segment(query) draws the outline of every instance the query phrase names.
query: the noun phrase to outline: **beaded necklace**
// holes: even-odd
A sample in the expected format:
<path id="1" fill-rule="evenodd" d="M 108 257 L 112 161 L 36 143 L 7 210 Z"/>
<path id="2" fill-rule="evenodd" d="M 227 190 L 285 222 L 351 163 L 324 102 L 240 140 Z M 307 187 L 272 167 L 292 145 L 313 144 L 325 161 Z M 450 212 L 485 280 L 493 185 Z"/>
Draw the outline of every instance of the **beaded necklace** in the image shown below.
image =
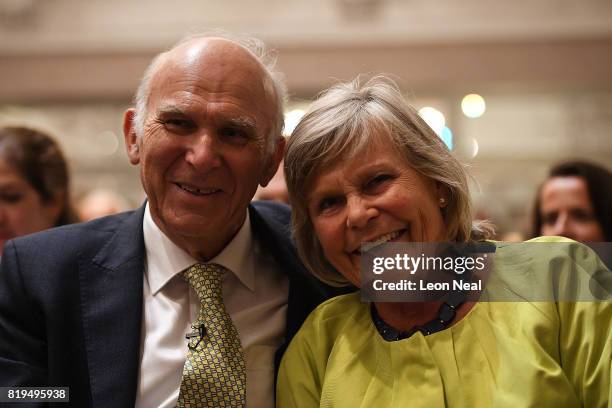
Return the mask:
<path id="1" fill-rule="evenodd" d="M 445 329 L 455 319 L 457 310 L 461 304 L 463 304 L 467 295 L 465 291 L 455 291 L 450 294 L 440 308 L 438 312 L 437 317 L 422 325 L 414 327 L 407 331 L 398 331 L 385 322 L 378 313 L 374 304 L 371 304 L 371 315 L 376 328 L 385 341 L 396 341 L 408 338 L 419 331 L 425 336 Z"/>
<path id="2" fill-rule="evenodd" d="M 449 326 L 451 322 L 455 319 L 457 310 L 465 301 L 468 295 L 466 291 L 461 290 L 450 292 L 441 306 L 438 311 L 437 317 L 422 325 L 414 327 L 407 331 L 399 331 L 392 327 L 383 320 L 378 313 L 374 304 L 372 303 L 370 309 L 372 319 L 377 330 L 384 340 L 389 341 L 396 341 L 408 338 L 419 331 L 425 336 L 443 330 Z M 481 241 L 466 244 L 463 248 L 460 248 L 458 253 L 462 254 L 469 253 L 494 253 L 496 250 L 496 245 L 491 242 Z M 469 282 L 471 275 L 471 269 L 465 272 L 464 276 Z M 448 250 L 454 251 L 458 251 L 458 248 L 452 247 Z"/>

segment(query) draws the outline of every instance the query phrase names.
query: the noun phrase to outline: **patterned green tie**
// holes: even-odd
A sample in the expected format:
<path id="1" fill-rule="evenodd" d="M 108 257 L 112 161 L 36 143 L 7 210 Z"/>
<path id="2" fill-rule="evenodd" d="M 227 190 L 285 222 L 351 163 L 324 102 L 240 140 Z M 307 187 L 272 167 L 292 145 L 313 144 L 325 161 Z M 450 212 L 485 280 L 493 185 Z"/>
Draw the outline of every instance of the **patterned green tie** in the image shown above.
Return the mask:
<path id="1" fill-rule="evenodd" d="M 178 402 L 178 407 L 246 407 L 246 369 L 239 335 L 223 303 L 222 292 L 222 276 L 227 269 L 217 264 L 195 264 L 181 274 L 195 290 L 201 303 L 200 311 L 192 327 L 197 335 L 193 335 L 189 340 L 189 349 L 183 372 Z M 200 338 L 200 327 L 205 328 L 205 336 Z"/>

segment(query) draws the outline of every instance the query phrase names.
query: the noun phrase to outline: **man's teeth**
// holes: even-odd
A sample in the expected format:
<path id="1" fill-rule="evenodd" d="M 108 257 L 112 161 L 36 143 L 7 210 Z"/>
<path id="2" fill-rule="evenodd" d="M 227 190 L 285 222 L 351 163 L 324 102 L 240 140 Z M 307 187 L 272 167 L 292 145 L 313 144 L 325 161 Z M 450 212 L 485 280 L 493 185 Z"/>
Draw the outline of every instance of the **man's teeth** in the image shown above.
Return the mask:
<path id="1" fill-rule="evenodd" d="M 361 246 L 361 252 L 365 252 L 370 250 L 391 240 L 397 237 L 401 234 L 401 231 L 396 231 L 382 236 L 376 239 L 375 241 L 371 242 L 363 243 Z"/>
<path id="2" fill-rule="evenodd" d="M 193 194 L 201 195 L 210 194 L 215 192 L 219 190 L 215 189 L 199 189 L 185 185 L 176 183 L 182 189 Z"/>

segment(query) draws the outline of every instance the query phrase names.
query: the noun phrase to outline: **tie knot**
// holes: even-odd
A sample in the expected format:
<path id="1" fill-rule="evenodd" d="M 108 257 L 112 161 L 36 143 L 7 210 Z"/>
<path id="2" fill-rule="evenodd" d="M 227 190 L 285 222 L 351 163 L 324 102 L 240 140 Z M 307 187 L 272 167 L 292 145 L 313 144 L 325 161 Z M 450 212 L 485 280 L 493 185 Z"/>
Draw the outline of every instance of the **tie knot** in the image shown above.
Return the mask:
<path id="1" fill-rule="evenodd" d="M 196 292 L 199 298 L 201 303 L 213 301 L 217 302 L 222 301 L 222 277 L 227 269 L 218 264 L 206 264 L 198 263 L 190 267 L 182 273 L 183 277 Z"/>

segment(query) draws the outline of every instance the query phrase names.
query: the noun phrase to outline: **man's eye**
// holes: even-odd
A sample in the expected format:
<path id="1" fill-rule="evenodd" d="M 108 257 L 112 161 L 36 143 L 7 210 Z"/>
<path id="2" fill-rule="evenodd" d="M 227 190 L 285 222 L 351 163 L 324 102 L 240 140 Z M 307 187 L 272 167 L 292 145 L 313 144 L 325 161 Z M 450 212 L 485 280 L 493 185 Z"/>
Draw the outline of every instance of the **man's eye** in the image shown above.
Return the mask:
<path id="1" fill-rule="evenodd" d="M 228 139 L 232 139 L 234 141 L 246 141 L 249 137 L 246 131 L 242 129 L 233 127 L 224 127 L 220 128 L 218 132 L 220 136 Z"/>
<path id="2" fill-rule="evenodd" d="M 168 119 L 163 121 L 164 126 L 169 130 L 174 131 L 185 131 L 189 130 L 193 127 L 193 123 L 191 121 L 184 119 L 172 118 L 174 119 Z"/>

